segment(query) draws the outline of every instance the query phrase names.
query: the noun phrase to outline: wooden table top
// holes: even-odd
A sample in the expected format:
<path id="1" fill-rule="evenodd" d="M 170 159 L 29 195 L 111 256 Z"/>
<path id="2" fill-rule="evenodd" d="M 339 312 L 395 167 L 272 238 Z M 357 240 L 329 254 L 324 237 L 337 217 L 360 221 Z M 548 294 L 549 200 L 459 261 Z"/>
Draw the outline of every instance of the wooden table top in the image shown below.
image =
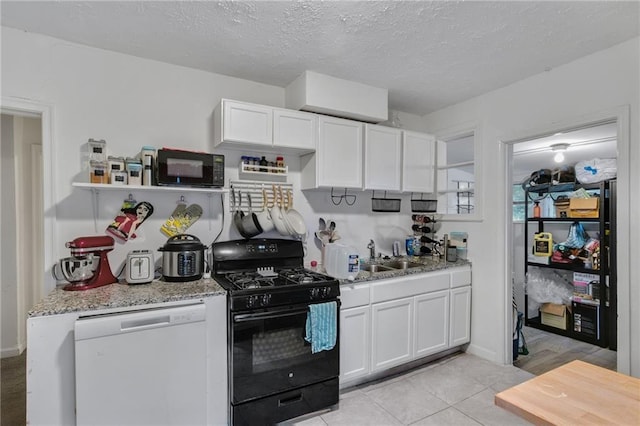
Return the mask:
<path id="1" fill-rule="evenodd" d="M 640 379 L 629 376 L 581 361 L 574 361 L 497 394 L 495 398 L 495 404 L 535 424 L 542 425 L 640 425 Z"/>

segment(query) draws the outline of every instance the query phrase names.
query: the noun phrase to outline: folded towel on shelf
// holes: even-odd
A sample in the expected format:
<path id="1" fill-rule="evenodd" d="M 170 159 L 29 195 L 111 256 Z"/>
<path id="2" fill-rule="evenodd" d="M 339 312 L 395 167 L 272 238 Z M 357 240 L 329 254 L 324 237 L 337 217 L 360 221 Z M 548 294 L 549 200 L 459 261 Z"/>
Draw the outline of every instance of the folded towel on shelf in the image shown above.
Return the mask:
<path id="1" fill-rule="evenodd" d="M 306 323 L 306 333 L 305 340 L 311 344 L 312 353 L 316 353 L 325 350 L 330 350 L 334 348 L 337 340 L 337 301 L 309 305 Z"/>

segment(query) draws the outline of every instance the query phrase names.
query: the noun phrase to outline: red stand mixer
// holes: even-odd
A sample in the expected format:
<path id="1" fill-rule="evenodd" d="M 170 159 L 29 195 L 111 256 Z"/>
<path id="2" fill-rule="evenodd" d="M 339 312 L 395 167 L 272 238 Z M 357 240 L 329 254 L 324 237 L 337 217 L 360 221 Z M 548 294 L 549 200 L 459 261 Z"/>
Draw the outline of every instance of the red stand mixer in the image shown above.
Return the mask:
<path id="1" fill-rule="evenodd" d="M 86 237 L 80 237 L 66 243 L 66 247 L 70 249 L 71 257 L 62 259 L 54 266 L 53 273 L 54 277 L 59 280 L 63 279 L 71 283 L 62 289 L 73 291 L 90 289 L 118 282 L 117 278 L 112 273 L 108 260 L 107 253 L 114 249 L 114 239 L 109 236 L 90 236 Z"/>

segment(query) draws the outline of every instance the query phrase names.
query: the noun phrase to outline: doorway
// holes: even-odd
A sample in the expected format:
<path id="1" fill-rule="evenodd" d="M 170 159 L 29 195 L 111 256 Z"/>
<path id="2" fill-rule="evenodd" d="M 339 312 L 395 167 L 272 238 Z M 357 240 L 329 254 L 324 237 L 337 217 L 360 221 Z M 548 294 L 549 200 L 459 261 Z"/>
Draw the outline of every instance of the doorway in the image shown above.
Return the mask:
<path id="1" fill-rule="evenodd" d="M 532 172 L 541 169 L 557 169 L 563 165 L 575 165 L 578 161 L 599 158 L 614 158 L 628 151 L 628 134 L 624 130 L 624 111 L 618 111 L 617 118 L 593 120 L 589 125 L 577 125 L 505 143 L 507 173 L 512 183 L 507 192 L 508 241 L 510 242 L 509 259 L 509 282 L 513 284 L 512 292 L 514 305 L 524 316 L 525 304 L 525 277 L 528 249 L 524 245 L 524 210 L 527 209 L 531 217 L 533 202 L 516 197 L 523 192 L 519 185 L 531 176 Z M 586 361 L 622 372 L 629 368 L 626 361 L 629 342 L 623 342 L 623 353 L 616 353 L 617 337 L 620 333 L 618 325 L 622 324 L 623 330 L 629 315 L 624 311 L 616 322 L 616 297 L 622 297 L 618 294 L 609 295 L 613 305 L 606 308 L 610 311 L 610 326 L 602 331 L 611 335 L 610 344 L 605 347 L 590 345 L 580 341 L 538 328 L 524 326 L 524 334 L 527 347 L 522 350 L 522 339 L 518 339 L 520 352 L 511 345 L 508 351 L 519 358 L 515 365 L 528 363 L 534 366 L 533 374 L 539 374 L 569 361 L 586 357 Z M 557 152 L 551 145 L 569 143 L 568 149 L 564 151 L 565 161 L 559 164 L 552 161 Z M 628 274 L 628 265 L 618 259 L 612 263 L 612 278 L 615 282 L 616 270 L 623 269 L 622 275 Z M 629 217 L 623 214 L 618 220 L 617 233 L 629 231 Z M 509 315 L 510 323 L 516 328 L 517 314 Z M 628 171 L 623 160 L 620 171 L 625 178 Z M 611 242 L 612 249 L 623 246 L 612 237 Z M 627 192 L 628 182 L 619 182 Z M 613 203 L 612 214 L 616 212 L 616 203 Z M 623 293 L 629 290 L 623 282 Z M 569 320 L 566 326 L 574 327 Z M 554 234 L 554 244 L 558 240 Z M 618 204 L 627 202 L 618 200 Z M 625 244 L 627 239 L 621 236 Z"/>
<path id="2" fill-rule="evenodd" d="M 43 169 L 42 158 L 42 122 L 40 114 L 12 111 L 3 110 L 1 115 L 2 123 L 2 233 L 3 237 L 1 263 L 2 283 L 2 358 L 21 354 L 26 347 L 26 320 L 29 309 L 42 298 L 44 263 L 43 255 L 44 239 Z"/>

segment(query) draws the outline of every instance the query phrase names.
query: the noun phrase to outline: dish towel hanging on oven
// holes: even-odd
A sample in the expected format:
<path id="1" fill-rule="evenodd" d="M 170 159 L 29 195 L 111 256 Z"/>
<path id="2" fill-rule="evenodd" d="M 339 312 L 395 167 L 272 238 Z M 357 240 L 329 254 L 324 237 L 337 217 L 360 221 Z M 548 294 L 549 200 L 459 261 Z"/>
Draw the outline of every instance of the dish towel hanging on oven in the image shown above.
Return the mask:
<path id="1" fill-rule="evenodd" d="M 325 350 L 330 350 L 334 348 L 337 340 L 337 302 L 333 301 L 329 302 L 309 305 L 309 311 L 307 315 L 306 326 L 306 333 L 305 340 L 311 344 L 312 353 L 316 353 Z"/>

